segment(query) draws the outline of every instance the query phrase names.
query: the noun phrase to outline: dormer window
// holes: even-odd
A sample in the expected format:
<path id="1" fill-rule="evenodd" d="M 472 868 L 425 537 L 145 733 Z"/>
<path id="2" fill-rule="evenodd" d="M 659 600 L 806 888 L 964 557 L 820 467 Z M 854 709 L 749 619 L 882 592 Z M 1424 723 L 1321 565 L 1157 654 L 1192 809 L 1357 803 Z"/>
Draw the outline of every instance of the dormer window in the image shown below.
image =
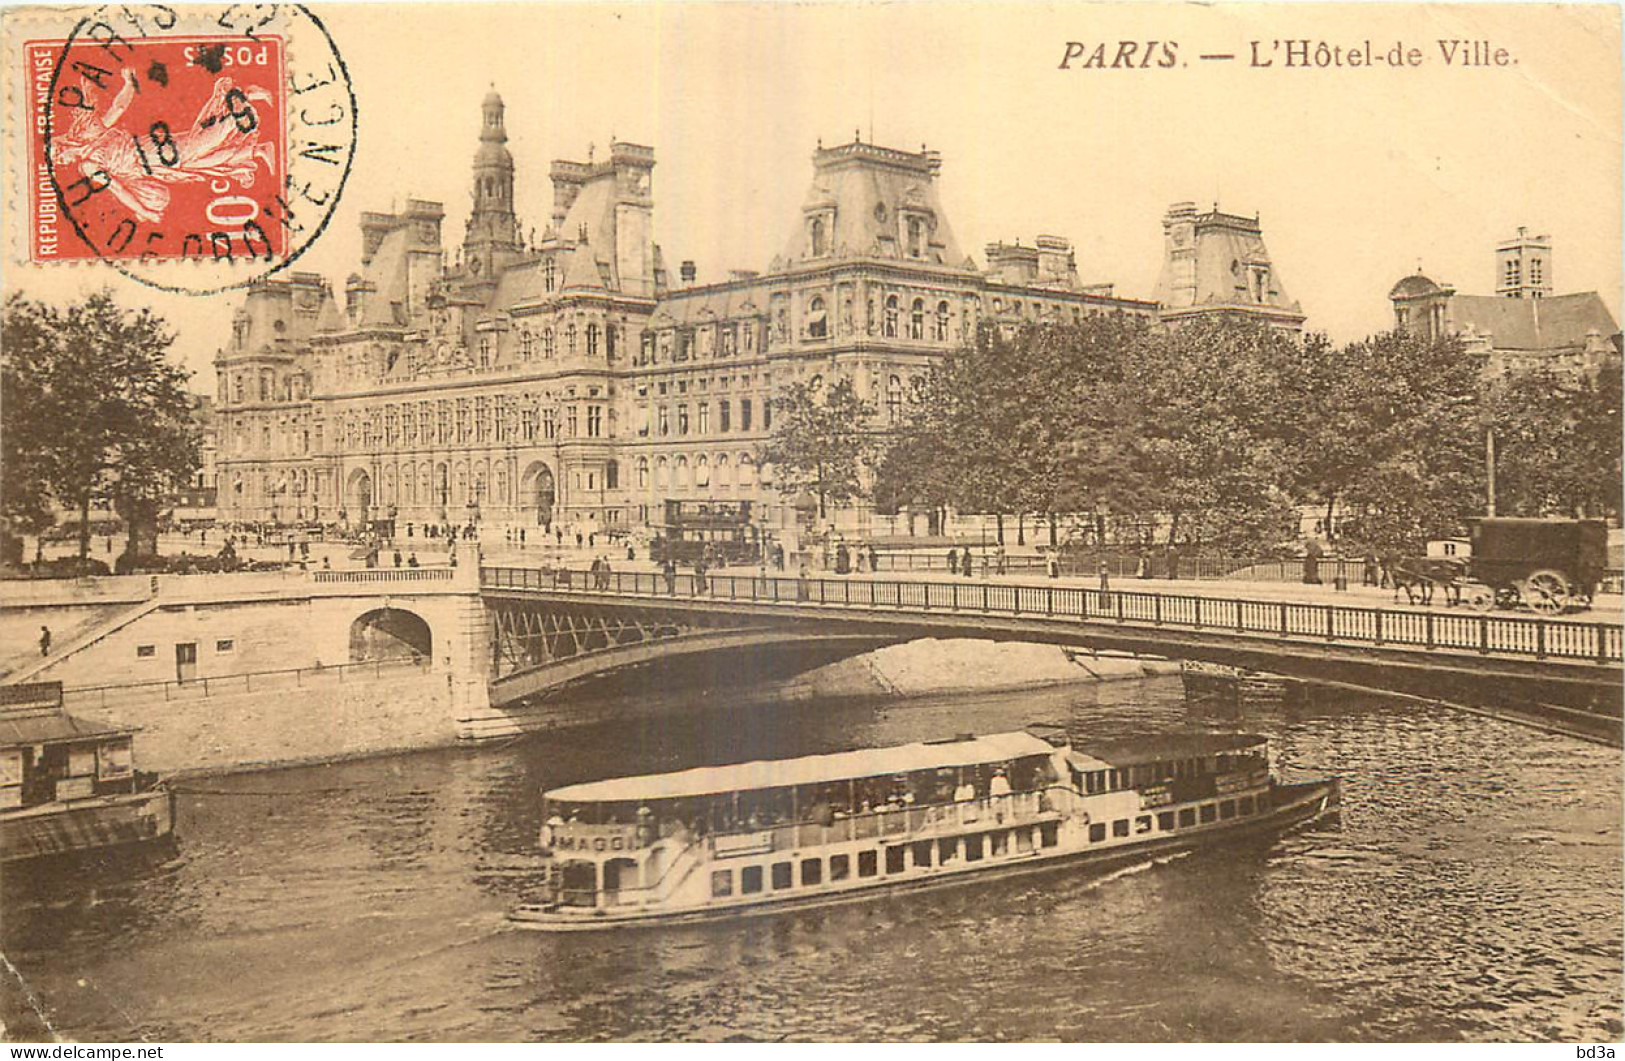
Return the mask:
<path id="1" fill-rule="evenodd" d="M 806 236 L 807 258 L 821 258 L 829 256 L 832 250 L 834 215 L 832 209 L 822 208 L 809 215 L 806 220 Z"/>
<path id="2" fill-rule="evenodd" d="M 923 218 L 916 216 L 910 216 L 907 221 L 907 253 L 910 258 L 921 258 L 925 257 L 926 241 L 926 226 Z"/>
<path id="3" fill-rule="evenodd" d="M 550 256 L 544 263 L 543 267 L 545 291 L 551 293 L 555 291 L 557 279 L 557 270 L 556 261 Z"/>
<path id="4" fill-rule="evenodd" d="M 828 333 L 827 312 L 824 298 L 820 296 L 813 296 L 808 303 L 808 315 L 806 333 L 809 338 L 820 339 L 827 337 Z"/>

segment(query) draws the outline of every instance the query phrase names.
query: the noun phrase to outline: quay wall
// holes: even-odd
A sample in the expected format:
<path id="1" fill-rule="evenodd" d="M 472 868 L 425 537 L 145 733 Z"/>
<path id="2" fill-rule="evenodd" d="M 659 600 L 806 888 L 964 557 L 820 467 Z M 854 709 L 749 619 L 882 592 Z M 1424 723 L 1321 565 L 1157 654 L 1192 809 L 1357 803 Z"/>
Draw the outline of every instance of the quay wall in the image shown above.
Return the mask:
<path id="1" fill-rule="evenodd" d="M 66 692 L 65 707 L 73 715 L 90 720 L 143 727 L 137 738 L 137 767 L 169 776 L 222 772 L 360 757 L 449 745 L 457 741 L 456 723 L 465 689 L 448 674 L 426 667 L 402 664 L 376 669 L 338 668 L 326 673 L 293 672 L 211 682 L 206 693 L 202 682 L 176 686 Z"/>

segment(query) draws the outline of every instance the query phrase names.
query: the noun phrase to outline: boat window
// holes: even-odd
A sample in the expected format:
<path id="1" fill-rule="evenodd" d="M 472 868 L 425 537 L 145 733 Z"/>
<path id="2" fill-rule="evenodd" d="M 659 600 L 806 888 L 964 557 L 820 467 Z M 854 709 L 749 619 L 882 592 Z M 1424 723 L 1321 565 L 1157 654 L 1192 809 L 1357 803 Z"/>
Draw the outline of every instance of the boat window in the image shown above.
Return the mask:
<path id="1" fill-rule="evenodd" d="M 1127 837 L 1130 832 L 1129 823 L 1128 819 L 1118 819 L 1112 823 L 1112 832 L 1114 837 Z"/>
<path id="2" fill-rule="evenodd" d="M 740 874 L 740 888 L 741 894 L 750 894 L 762 891 L 763 879 L 761 865 L 742 867 Z"/>
<path id="3" fill-rule="evenodd" d="M 917 867 L 929 867 L 932 863 L 932 843 L 927 841 L 912 843 L 913 865 Z"/>
<path id="4" fill-rule="evenodd" d="M 818 858 L 809 858 L 803 860 L 801 864 L 801 885 L 807 886 L 820 884 L 822 880 L 822 860 Z"/>
<path id="5" fill-rule="evenodd" d="M 886 870 L 888 874 L 900 873 L 904 871 L 906 864 L 906 849 L 901 846 L 891 846 L 886 849 Z"/>
<path id="6" fill-rule="evenodd" d="M 1178 811 L 1178 823 L 1180 827 L 1189 827 L 1196 825 L 1196 812 L 1194 808 L 1185 808 Z"/>
<path id="7" fill-rule="evenodd" d="M 983 836 L 979 835 L 965 837 L 964 857 L 967 862 L 980 861 L 983 857 Z"/>
<path id="8" fill-rule="evenodd" d="M 1059 844 L 1059 823 L 1053 822 L 1040 823 L 1039 829 L 1042 847 L 1053 847 Z"/>
<path id="9" fill-rule="evenodd" d="M 1033 850 L 1033 844 L 1031 830 L 1027 828 L 1021 828 L 1014 831 L 1017 852 L 1029 852 Z"/>
<path id="10" fill-rule="evenodd" d="M 948 864 L 956 860 L 958 851 L 958 838 L 946 838 L 938 841 L 938 865 Z"/>
<path id="11" fill-rule="evenodd" d="M 1234 800 L 1226 800 L 1219 803 L 1219 814 L 1221 819 L 1229 819 L 1234 817 L 1236 813 L 1236 805 Z"/>
<path id="12" fill-rule="evenodd" d="M 1152 827 L 1152 817 L 1149 815 L 1140 816 L 1135 819 L 1135 833 L 1146 833 L 1151 831 Z"/>
<path id="13" fill-rule="evenodd" d="M 790 861 L 772 863 L 771 872 L 772 887 L 776 890 L 790 888 L 793 883 L 793 866 Z"/>
<path id="14" fill-rule="evenodd" d="M 1250 815 L 1254 813 L 1254 798 L 1250 796 L 1240 798 L 1238 810 L 1241 815 Z"/>
<path id="15" fill-rule="evenodd" d="M 846 854 L 839 854 L 830 856 L 830 880 L 839 881 L 847 879 L 850 875 L 850 856 Z"/>
<path id="16" fill-rule="evenodd" d="M 725 869 L 713 871 L 712 876 L 712 897 L 725 897 L 733 894 L 733 871 Z"/>
<path id="17" fill-rule="evenodd" d="M 994 857 L 1001 857 L 1007 854 L 1008 848 L 1008 833 L 1001 831 L 990 834 L 990 854 Z"/>
<path id="18" fill-rule="evenodd" d="M 1217 807 L 1213 804 L 1205 804 L 1200 807 L 1200 819 L 1202 823 L 1210 823 L 1216 820 L 1217 814 Z"/>
<path id="19" fill-rule="evenodd" d="M 1104 841 L 1106 837 L 1107 827 L 1105 823 L 1101 822 L 1093 823 L 1089 826 L 1089 840 L 1092 842 L 1100 842 Z"/>
<path id="20" fill-rule="evenodd" d="M 1157 827 L 1163 831 L 1172 831 L 1175 827 L 1175 813 L 1170 811 L 1168 812 L 1159 812 L 1157 816 Z"/>
<path id="21" fill-rule="evenodd" d="M 878 861 L 876 852 L 872 850 L 858 852 L 858 877 L 873 877 L 877 875 L 878 869 Z"/>

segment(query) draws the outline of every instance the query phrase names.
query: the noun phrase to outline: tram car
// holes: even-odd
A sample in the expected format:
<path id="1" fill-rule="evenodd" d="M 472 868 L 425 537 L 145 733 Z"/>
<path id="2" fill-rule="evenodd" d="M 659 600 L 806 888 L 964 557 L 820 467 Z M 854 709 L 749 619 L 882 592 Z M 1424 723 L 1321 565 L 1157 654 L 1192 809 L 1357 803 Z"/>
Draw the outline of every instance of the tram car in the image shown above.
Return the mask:
<path id="1" fill-rule="evenodd" d="M 1513 518 L 1488 517 L 1470 520 L 1471 553 L 1460 598 L 1470 606 L 1486 611 L 1496 607 L 1515 607 L 1521 603 L 1538 612 L 1553 615 L 1589 608 L 1606 571 L 1608 530 L 1604 520 Z"/>
<path id="2" fill-rule="evenodd" d="M 664 506 L 664 521 L 659 536 L 650 543 L 650 557 L 656 562 L 670 561 L 682 565 L 690 565 L 704 556 L 714 564 L 745 564 L 757 562 L 761 555 L 761 531 L 752 521 L 752 506 L 749 500 L 705 500 L 691 501 L 668 499 Z"/>

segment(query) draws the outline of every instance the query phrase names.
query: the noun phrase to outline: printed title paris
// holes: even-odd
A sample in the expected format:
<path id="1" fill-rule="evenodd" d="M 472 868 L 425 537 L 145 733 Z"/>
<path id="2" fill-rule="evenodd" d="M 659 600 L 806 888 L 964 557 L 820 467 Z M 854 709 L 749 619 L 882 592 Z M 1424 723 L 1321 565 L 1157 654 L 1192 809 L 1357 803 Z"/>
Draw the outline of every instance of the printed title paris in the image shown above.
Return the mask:
<path id="1" fill-rule="evenodd" d="M 1196 55 L 1200 62 L 1221 63 L 1243 61 L 1247 67 L 1258 69 L 1393 68 L 1422 67 L 1434 58 L 1434 50 L 1397 41 L 1376 43 L 1371 40 L 1338 43 L 1301 38 L 1248 41 L 1246 52 L 1204 52 Z M 1100 42 L 1066 41 L 1059 70 L 1115 69 L 1169 69 L 1189 66 L 1178 41 L 1142 40 L 1121 40 Z M 1439 39 L 1434 42 L 1438 61 L 1449 67 L 1470 68 L 1511 67 L 1518 61 L 1508 50 L 1487 40 Z"/>

